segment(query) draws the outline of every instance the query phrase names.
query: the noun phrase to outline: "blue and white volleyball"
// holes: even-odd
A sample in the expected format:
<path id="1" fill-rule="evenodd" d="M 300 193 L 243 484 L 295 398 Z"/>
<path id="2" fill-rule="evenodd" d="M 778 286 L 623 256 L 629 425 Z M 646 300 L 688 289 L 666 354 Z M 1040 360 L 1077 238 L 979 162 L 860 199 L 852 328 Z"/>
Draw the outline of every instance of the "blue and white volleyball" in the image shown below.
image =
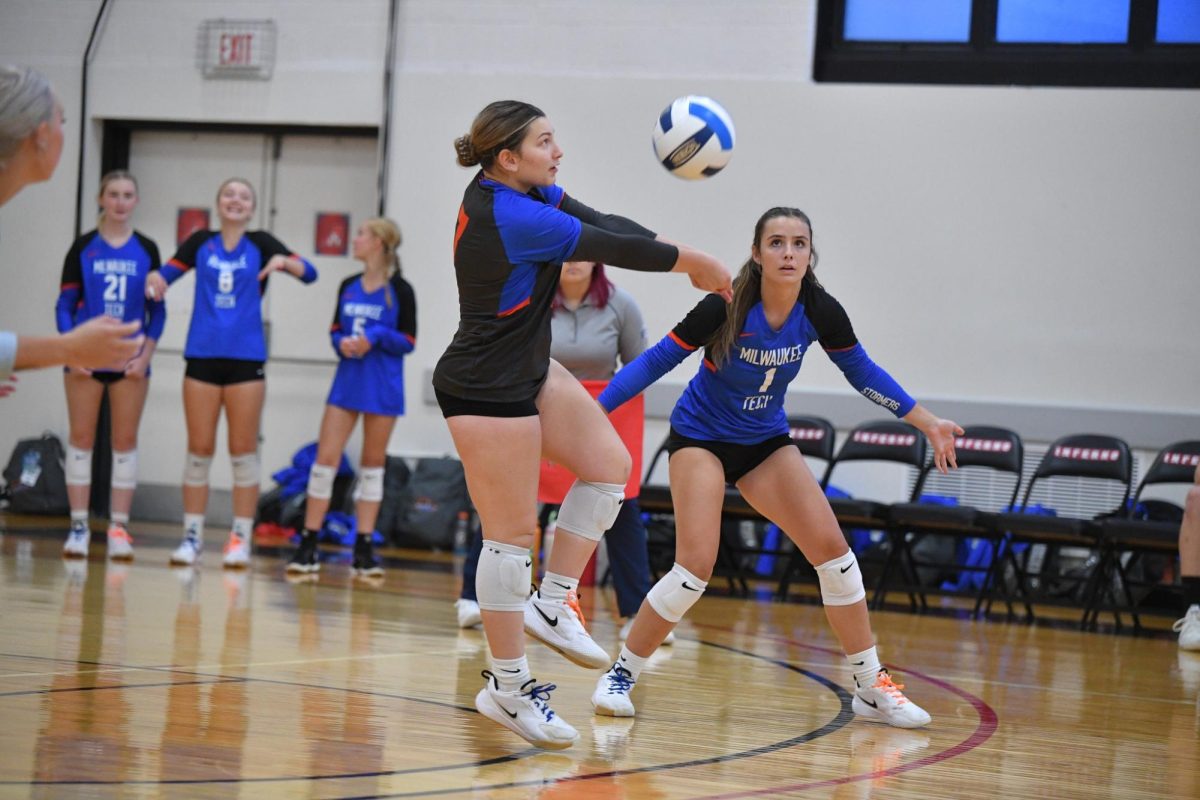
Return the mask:
<path id="1" fill-rule="evenodd" d="M 654 129 L 653 144 L 656 156 L 662 165 L 672 174 L 682 179 L 695 180 L 709 177 L 721 171 L 731 159 L 735 142 L 735 131 L 731 117 L 721 105 L 710 98 L 702 96 L 684 96 L 676 99 L 662 112 Z"/>

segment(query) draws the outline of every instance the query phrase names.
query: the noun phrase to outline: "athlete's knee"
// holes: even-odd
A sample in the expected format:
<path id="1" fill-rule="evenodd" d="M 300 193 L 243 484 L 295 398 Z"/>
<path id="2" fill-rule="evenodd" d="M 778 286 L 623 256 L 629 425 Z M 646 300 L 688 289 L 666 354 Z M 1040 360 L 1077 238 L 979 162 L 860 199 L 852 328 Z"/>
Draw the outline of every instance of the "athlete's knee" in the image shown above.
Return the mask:
<path id="1" fill-rule="evenodd" d="M 1185 501 L 1185 516 L 1193 519 L 1200 520 L 1200 485 L 1190 487 L 1187 493 Z"/>
<path id="2" fill-rule="evenodd" d="M 310 496 L 316 499 L 329 500 L 332 496 L 333 486 L 337 471 L 335 467 L 314 462 L 310 469 L 306 492 Z"/>
<path id="3" fill-rule="evenodd" d="M 360 471 L 360 476 L 354 495 L 354 499 L 368 502 L 382 502 L 384 491 L 384 467 L 378 467 L 363 467 Z"/>
<path id="4" fill-rule="evenodd" d="M 670 571 L 655 584 L 646 595 L 646 600 L 660 617 L 672 623 L 678 623 L 686 613 L 701 597 L 707 586 L 707 582 L 700 579 L 680 564 L 676 562 Z"/>
<path id="5" fill-rule="evenodd" d="M 114 449 L 112 456 L 112 469 L 111 488 L 116 489 L 135 489 L 137 484 L 137 453 L 136 449 L 121 451 Z"/>
<path id="6" fill-rule="evenodd" d="M 478 602 L 481 609 L 496 611 L 522 611 L 529 593 L 531 581 L 531 561 L 529 548 L 490 540 L 484 540 L 477 568 L 475 585 Z"/>
<path id="7" fill-rule="evenodd" d="M 853 551 L 848 551 L 843 555 L 815 567 L 818 576 L 822 598 L 825 605 L 838 606 L 852 605 L 865 599 L 866 595 L 862 574 Z"/>
<path id="8" fill-rule="evenodd" d="M 260 482 L 260 464 L 257 452 L 249 452 L 231 456 L 233 483 L 234 487 L 241 487 L 258 486 Z"/>
<path id="9" fill-rule="evenodd" d="M 208 486 L 209 478 L 212 460 L 211 454 L 205 455 L 189 451 L 186 457 L 183 480 L 184 486 Z"/>
<path id="10" fill-rule="evenodd" d="M 92 460 L 93 452 L 91 448 L 81 448 L 72 443 L 68 444 L 65 463 L 65 481 L 67 485 L 85 486 L 91 484 L 92 470 Z"/>
<path id="11" fill-rule="evenodd" d="M 598 541 L 615 520 L 620 510 L 624 494 L 624 484 L 606 483 L 592 483 L 577 479 L 563 500 L 557 519 L 557 526 L 562 529 L 594 541 Z"/>

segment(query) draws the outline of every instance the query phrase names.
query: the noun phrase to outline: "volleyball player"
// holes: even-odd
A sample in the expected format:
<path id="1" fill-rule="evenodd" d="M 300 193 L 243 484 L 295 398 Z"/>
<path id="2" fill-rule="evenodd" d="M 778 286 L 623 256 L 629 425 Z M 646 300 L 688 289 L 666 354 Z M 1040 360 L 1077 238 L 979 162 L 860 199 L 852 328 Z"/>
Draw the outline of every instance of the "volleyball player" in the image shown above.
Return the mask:
<path id="1" fill-rule="evenodd" d="M 233 526 L 222 557 L 225 567 L 244 568 L 250 560 L 252 524 L 259 492 L 258 436 L 265 389 L 264 365 L 267 355 L 260 301 L 273 272 L 283 271 L 307 284 L 317 280 L 316 268 L 267 232 L 247 230 L 256 208 L 256 195 L 248 180 L 231 177 L 220 185 L 216 200 L 220 230 L 200 230 L 188 238 L 169 262 L 146 282 L 148 294 L 162 297 L 169 285 L 191 269 L 196 269 L 195 298 L 184 355 L 187 362 L 183 391 L 188 447 L 183 483 L 184 538 L 171 557 L 171 564 L 194 565 L 202 548 L 209 473 L 220 412 L 225 410 L 233 475 Z"/>
<path id="2" fill-rule="evenodd" d="M 640 270 L 687 272 L 697 288 L 730 294 L 728 269 L 707 254 L 658 240 L 651 231 L 623 217 L 599 213 L 566 195 L 556 182 L 561 153 L 553 127 L 542 111 L 518 100 L 489 103 L 476 117 L 469 133 L 454 142 L 460 166 L 481 168 L 467 186 L 456 224 L 453 249 L 460 308 L 460 327 L 434 370 L 435 393 L 464 466 L 469 491 L 481 520 L 484 542 L 475 584 L 492 661 L 485 686 L 475 697 L 479 712 L 543 748 L 569 748 L 579 734 L 549 708 L 552 683 L 537 684 L 525 659 L 523 627 L 580 664 L 604 668 L 610 660 L 581 624 L 574 593 L 580 576 L 600 537 L 618 514 L 632 459 L 599 407 L 575 377 L 549 357 L 551 308 L 563 260 L 587 260 Z M 578 477 L 562 503 L 551 561 L 538 593 L 527 599 L 541 456 L 561 464 Z"/>
<path id="3" fill-rule="evenodd" d="M 129 515 L 137 479 L 137 448 L 138 430 L 147 394 L 151 360 L 166 319 L 163 301 L 146 298 L 145 285 L 148 276 L 160 268 L 159 251 L 155 242 L 133 228 L 131 219 L 138 202 L 137 182 L 127 171 L 113 171 L 101 178 L 98 200 L 101 210 L 97 228 L 78 237 L 65 257 L 56 314 L 58 331 L 63 334 L 89 319 L 104 316 L 141 323 L 145 338 L 141 351 L 130 361 L 98 371 L 69 366 L 63 374 L 70 426 L 65 466 L 71 524 L 62 554 L 68 558 L 87 558 L 90 539 L 88 512 L 91 485 L 92 453 L 101 403 L 107 388 L 110 406 L 112 454 L 111 481 L 111 516 L 107 534 L 107 556 L 124 561 L 133 558 L 132 539 L 128 533 Z"/>
<path id="4" fill-rule="evenodd" d="M 735 281 L 732 305 L 715 296 L 705 297 L 672 332 L 618 374 L 598 399 L 605 409 L 613 410 L 672 369 L 693 352 L 704 347 L 704 360 L 673 410 L 668 444 L 671 489 L 676 521 L 676 564 L 649 591 L 617 660 L 600 679 L 591 701 L 597 714 L 634 716 L 631 692 L 647 659 L 706 589 L 717 553 L 725 485 L 734 483 L 752 507 L 783 530 L 816 568 L 827 616 L 846 653 L 855 678 L 854 711 L 865 718 L 905 728 L 924 726 L 930 715 L 906 697 L 879 660 L 869 621 L 861 572 L 823 492 L 789 437 L 783 398 L 809 347 L 817 341 L 857 390 L 928 436 L 939 471 L 956 466 L 954 436 L 963 432 L 954 422 L 936 417 L 913 400 L 863 349 L 842 306 L 824 289 L 813 274 L 817 259 L 809 217 L 795 208 L 772 208 L 762 215 L 755 228 L 751 254 Z"/>
<path id="5" fill-rule="evenodd" d="M 371 218 L 360 225 L 352 242 L 353 256 L 364 263 L 364 271 L 346 279 L 339 287 L 331 331 L 331 344 L 340 358 L 320 427 L 317 454 L 308 479 L 305 522 L 299 545 L 286 568 L 289 573 L 309 573 L 319 571 L 318 535 L 329 506 L 337 470 L 345 444 L 360 414 L 363 420 L 363 442 L 356 498 L 357 533 L 352 567 L 354 574 L 374 578 L 384 573 L 373 546 L 374 531 L 383 494 L 386 449 L 397 417 L 405 412 L 403 360 L 414 348 L 416 340 L 416 301 L 411 285 L 401 277 L 397 250 L 402 239 L 398 226 L 388 218 Z"/>

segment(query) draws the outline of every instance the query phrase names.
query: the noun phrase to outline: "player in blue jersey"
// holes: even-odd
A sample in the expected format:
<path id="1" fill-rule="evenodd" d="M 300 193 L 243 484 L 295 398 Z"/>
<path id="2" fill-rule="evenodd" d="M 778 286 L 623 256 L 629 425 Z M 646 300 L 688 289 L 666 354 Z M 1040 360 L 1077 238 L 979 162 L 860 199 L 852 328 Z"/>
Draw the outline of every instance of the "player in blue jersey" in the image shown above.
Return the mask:
<path id="1" fill-rule="evenodd" d="M 579 734 L 548 707 L 552 685 L 534 681 L 525 657 L 523 628 L 586 667 L 605 668 L 611 661 L 585 630 L 574 598 L 578 580 L 600 538 L 618 515 L 632 457 L 589 393 L 565 368 L 550 359 L 550 316 L 563 260 L 597 261 L 634 270 L 687 272 L 697 288 L 730 294 L 730 273 L 710 255 L 658 240 L 653 232 L 624 217 L 601 214 L 568 196 L 555 184 L 561 153 L 551 123 L 538 108 L 518 101 L 497 101 L 477 114 L 470 132 L 454 142 L 460 166 L 480 167 L 465 191 L 454 232 L 454 259 L 460 309 L 459 329 L 434 370 L 435 393 L 464 466 L 469 492 L 481 519 L 484 543 L 477 570 L 476 590 L 491 657 L 486 686 L 474 698 L 479 712 L 540 747 L 566 748 L 575 742 Z M 530 551 L 537 520 L 537 490 L 542 456 L 559 463 L 578 477 L 561 505 L 555 543 L 541 588 L 529 599 Z"/>
<path id="2" fill-rule="evenodd" d="M 133 228 L 131 218 L 139 200 L 136 179 L 126 171 L 113 171 L 101 178 L 98 200 L 101 210 L 96 229 L 83 234 L 74 243 L 65 257 L 56 314 L 58 331 L 63 334 L 90 319 L 105 316 L 126 322 L 138 321 L 146 338 L 140 352 L 132 360 L 100 371 L 68 366 L 63 375 L 70 423 L 65 469 L 72 524 L 62 554 L 69 558 L 87 558 L 90 539 L 88 517 L 94 440 L 101 403 L 107 387 L 111 413 L 112 460 L 111 475 L 111 518 L 107 533 L 108 556 L 125 561 L 133 557 L 132 540 L 128 532 L 129 514 L 137 477 L 137 447 L 138 429 L 147 394 L 151 359 L 167 318 L 162 300 L 148 300 L 145 295 L 146 278 L 161 267 L 157 244 Z"/>
<path id="3" fill-rule="evenodd" d="M 416 338 L 416 301 L 411 285 L 401 277 L 397 250 L 402 238 L 397 224 L 388 218 L 371 218 L 360 225 L 353 240 L 353 256 L 364 263 L 364 271 L 348 278 L 339 286 L 331 331 L 331 344 L 340 359 L 321 422 L 317 454 L 308 479 L 305 521 L 300 543 L 286 568 L 289 573 L 312 573 L 319 570 L 318 534 L 329 506 L 341 454 L 360 414 L 363 420 L 363 442 L 356 498 L 357 534 L 352 568 L 355 575 L 369 578 L 383 575 L 382 565 L 373 548 L 375 525 L 383 495 L 386 449 L 397 417 L 405 412 L 403 357 L 414 349 Z"/>
<path id="4" fill-rule="evenodd" d="M 789 437 L 783 402 L 788 384 L 795 378 L 807 349 L 816 341 L 862 394 L 922 431 L 929 438 L 938 470 L 956 466 L 954 436 L 963 434 L 957 423 L 938 418 L 916 403 L 860 346 L 844 308 L 820 285 L 813 272 L 817 259 L 809 217 L 795 208 L 772 208 L 756 224 L 751 254 L 735 281 L 732 305 L 712 296 L 703 299 L 670 334 L 618 374 L 598 399 L 610 412 L 679 364 L 691 353 L 704 347 L 704 361 L 673 410 L 668 445 L 671 489 L 676 521 L 676 562 L 671 571 L 650 589 L 618 659 L 600 679 L 591 702 L 599 715 L 633 716 L 630 694 L 647 659 L 705 590 L 716 558 L 725 485 L 734 483 L 754 509 L 785 531 L 817 571 L 826 614 L 847 655 L 856 683 L 853 709 L 862 717 L 910 729 L 929 723 L 930 715 L 903 695 L 879 661 L 868 617 L 862 575 L 824 494 Z"/>
<path id="5" fill-rule="evenodd" d="M 222 183 L 215 198 L 220 230 L 201 230 L 191 235 L 147 286 L 148 293 L 162 297 L 168 286 L 189 270 L 195 269 L 195 299 L 184 353 L 187 364 L 182 395 L 189 443 L 183 483 L 184 539 L 170 557 L 173 564 L 192 565 L 201 551 L 208 492 L 208 479 L 220 412 L 225 409 L 233 476 L 233 527 L 222 558 L 226 567 L 246 567 L 250 556 L 252 524 L 259 492 L 258 436 L 265 391 L 264 365 L 267 355 L 260 302 L 271 274 L 280 270 L 308 284 L 317 280 L 316 268 L 267 232 L 247 230 L 256 208 L 256 196 L 249 181 L 232 177 Z"/>

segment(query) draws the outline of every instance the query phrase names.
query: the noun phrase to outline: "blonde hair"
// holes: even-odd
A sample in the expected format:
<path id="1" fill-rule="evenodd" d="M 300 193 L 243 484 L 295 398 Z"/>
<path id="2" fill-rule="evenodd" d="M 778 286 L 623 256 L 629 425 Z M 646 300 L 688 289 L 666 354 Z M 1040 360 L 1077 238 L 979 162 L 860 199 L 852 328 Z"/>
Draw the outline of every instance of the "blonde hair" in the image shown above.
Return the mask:
<path id="1" fill-rule="evenodd" d="M 545 115 L 540 109 L 526 102 L 511 100 L 490 102 L 475 118 L 469 133 L 457 138 L 454 143 L 458 164 L 464 167 L 479 165 L 484 169 L 490 169 L 496 156 L 505 149 L 516 152 L 520 146 L 531 123 Z"/>
<path id="2" fill-rule="evenodd" d="M 45 76 L 33 69 L 21 66 L 0 66 L 0 169 L 6 168 L 8 158 L 16 152 L 22 143 L 42 124 L 49 121 L 54 113 L 56 98 Z"/>
<path id="3" fill-rule="evenodd" d="M 138 182 L 135 177 L 129 171 L 117 169 L 107 172 L 102 176 L 97 195 L 97 199 L 102 198 L 107 187 L 112 183 L 119 180 L 128 180 L 135 186 L 135 195 L 139 190 Z M 98 220 L 103 220 L 105 212 L 102 207 L 97 216 Z"/>
<path id="4" fill-rule="evenodd" d="M 381 241 L 388 264 L 388 277 L 396 276 L 401 274 L 401 266 L 398 254 L 398 249 L 402 240 L 400 229 L 396 223 L 390 219 L 383 217 L 375 217 L 366 219 L 363 224 L 371 234 Z"/>
<path id="5" fill-rule="evenodd" d="M 257 195 L 253 185 L 249 180 L 236 176 L 225 179 L 218 188 L 216 196 L 218 203 L 221 194 L 226 187 L 233 183 L 238 183 L 242 184 L 248 188 L 252 197 L 252 201 L 256 210 L 257 208 Z"/>

